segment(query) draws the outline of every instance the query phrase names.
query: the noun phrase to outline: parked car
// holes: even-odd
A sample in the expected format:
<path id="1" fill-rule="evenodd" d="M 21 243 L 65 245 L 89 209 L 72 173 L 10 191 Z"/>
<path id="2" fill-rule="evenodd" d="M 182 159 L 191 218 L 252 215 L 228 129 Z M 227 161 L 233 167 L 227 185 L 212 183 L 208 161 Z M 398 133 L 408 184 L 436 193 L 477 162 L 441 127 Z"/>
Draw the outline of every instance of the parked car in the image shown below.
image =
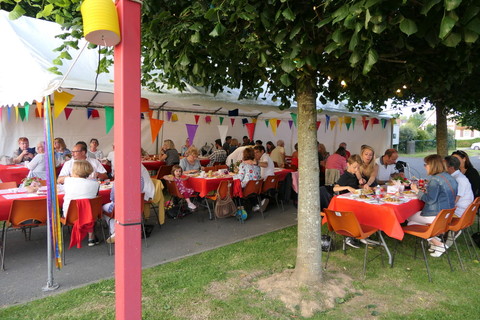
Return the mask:
<path id="1" fill-rule="evenodd" d="M 480 150 L 480 142 L 475 142 L 477 143 L 473 143 L 471 146 L 471 149 L 476 150 Z"/>

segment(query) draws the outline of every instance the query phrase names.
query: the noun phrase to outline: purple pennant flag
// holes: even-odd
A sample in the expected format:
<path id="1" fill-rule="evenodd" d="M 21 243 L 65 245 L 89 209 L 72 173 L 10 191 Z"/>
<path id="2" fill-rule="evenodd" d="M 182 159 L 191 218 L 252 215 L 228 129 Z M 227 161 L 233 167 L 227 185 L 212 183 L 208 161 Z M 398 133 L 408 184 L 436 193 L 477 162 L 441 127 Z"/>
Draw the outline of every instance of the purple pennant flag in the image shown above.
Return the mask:
<path id="1" fill-rule="evenodd" d="M 193 124 L 186 124 L 187 134 L 191 145 L 195 144 L 194 143 L 194 140 L 198 126 L 199 125 Z"/>
<path id="2" fill-rule="evenodd" d="M 167 121 L 170 121 L 173 113 L 169 111 L 167 111 Z"/>
<path id="3" fill-rule="evenodd" d="M 288 120 L 289 128 L 291 129 L 293 124 L 293 120 Z"/>

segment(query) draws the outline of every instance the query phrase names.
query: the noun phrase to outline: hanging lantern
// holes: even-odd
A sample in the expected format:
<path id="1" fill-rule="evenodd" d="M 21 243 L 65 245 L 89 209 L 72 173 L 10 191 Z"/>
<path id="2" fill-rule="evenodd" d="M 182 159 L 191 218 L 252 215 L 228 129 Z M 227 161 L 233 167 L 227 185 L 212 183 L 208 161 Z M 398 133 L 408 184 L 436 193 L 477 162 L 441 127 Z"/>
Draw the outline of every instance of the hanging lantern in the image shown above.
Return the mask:
<path id="1" fill-rule="evenodd" d="M 83 21 L 85 39 L 90 43 L 102 46 L 116 46 L 120 41 L 120 31 L 117 11 L 114 2 L 111 0 L 85 0 L 81 6 L 81 10 Z"/>

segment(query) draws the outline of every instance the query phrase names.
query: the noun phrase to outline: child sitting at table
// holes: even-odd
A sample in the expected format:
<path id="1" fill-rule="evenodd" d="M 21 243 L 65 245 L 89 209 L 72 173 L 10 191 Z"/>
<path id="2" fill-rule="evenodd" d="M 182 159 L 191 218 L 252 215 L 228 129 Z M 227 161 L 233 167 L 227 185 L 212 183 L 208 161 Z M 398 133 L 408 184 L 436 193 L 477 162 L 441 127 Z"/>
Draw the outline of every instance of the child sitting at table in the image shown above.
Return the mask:
<path id="1" fill-rule="evenodd" d="M 188 179 L 188 177 L 182 177 L 183 173 L 183 169 L 178 165 L 173 165 L 172 170 L 172 174 L 167 176 L 164 176 L 164 179 L 170 181 L 174 181 L 176 184 L 179 191 L 185 199 L 190 210 L 194 210 L 197 208 L 196 205 L 191 202 L 190 197 L 194 194 L 194 190 L 189 188 L 185 186 L 184 181 Z"/>
<path id="2" fill-rule="evenodd" d="M 362 163 L 361 157 L 356 154 L 349 157 L 347 161 L 347 167 L 346 171 L 342 174 L 336 183 L 333 189 L 334 192 L 338 192 L 341 194 L 350 192 L 353 193 L 359 186 L 359 182 L 356 174 L 359 168 Z"/>

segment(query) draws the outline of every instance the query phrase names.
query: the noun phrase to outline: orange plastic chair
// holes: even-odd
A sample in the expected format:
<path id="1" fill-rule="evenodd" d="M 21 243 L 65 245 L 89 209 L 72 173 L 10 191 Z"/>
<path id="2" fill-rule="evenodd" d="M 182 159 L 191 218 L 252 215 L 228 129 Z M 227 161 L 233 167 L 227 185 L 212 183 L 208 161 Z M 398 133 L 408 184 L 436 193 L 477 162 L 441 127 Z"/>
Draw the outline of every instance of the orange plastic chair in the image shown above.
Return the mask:
<path id="1" fill-rule="evenodd" d="M 17 188 L 17 183 L 14 181 L 9 181 L 11 182 L 6 182 L 0 183 L 0 190 L 10 189 L 13 188 Z"/>
<path id="2" fill-rule="evenodd" d="M 432 280 L 427 259 L 425 247 L 425 243 L 428 239 L 439 235 L 445 233 L 448 229 L 453 217 L 455 209 L 445 209 L 440 211 L 434 220 L 430 225 L 414 225 L 406 226 L 402 227 L 404 233 L 409 234 L 421 239 L 421 244 L 425 263 L 428 276 L 430 283 Z M 447 258 L 451 269 L 453 272 L 453 268 L 448 254 L 448 250 L 446 250 Z M 415 257 L 416 255 L 416 247 L 415 249 Z"/>
<path id="3" fill-rule="evenodd" d="M 358 239 L 366 239 L 374 233 L 378 231 L 378 229 L 374 227 L 369 226 L 360 224 L 354 213 L 350 211 L 336 211 L 328 209 L 323 210 L 327 219 L 328 228 L 336 233 L 346 237 L 350 237 Z M 363 269 L 363 275 L 365 278 L 366 272 L 366 267 L 368 251 L 368 245 L 365 245 L 365 249 Z M 345 237 L 343 243 L 343 250 L 346 255 L 346 248 Z M 328 251 L 325 267 L 326 269 L 329 258 L 330 251 Z"/>
<path id="4" fill-rule="evenodd" d="M 215 202 L 218 198 L 222 199 L 226 198 L 229 194 L 233 183 L 231 180 L 224 180 L 222 181 L 221 181 L 217 189 L 215 194 L 211 196 L 207 196 L 204 198 L 211 200 Z M 217 219 L 214 213 L 212 218 L 212 216 L 210 216 L 210 220 Z M 209 211 L 210 213 L 210 208 L 207 200 L 206 203 Z"/>
<path id="5" fill-rule="evenodd" d="M 160 180 L 166 175 L 170 175 L 172 170 L 173 165 L 162 165 L 164 166 L 160 166 L 157 172 L 156 178 Z"/>
<path id="6" fill-rule="evenodd" d="M 5 270 L 4 266 L 8 229 L 12 228 L 15 229 L 21 229 L 24 231 L 26 240 L 31 238 L 31 228 L 34 227 L 46 225 L 47 221 L 47 202 L 45 198 L 43 199 L 23 199 L 13 200 L 8 219 L 3 226 L 2 237 L 3 241 L 2 256 L 2 270 Z M 29 229 L 29 234 L 27 239 L 26 227 Z"/>
<path id="7" fill-rule="evenodd" d="M 268 197 L 274 197 L 276 201 L 277 207 L 280 207 L 278 196 L 279 179 L 278 176 L 273 175 L 265 178 L 264 182 L 263 182 L 261 194 L 266 195 Z M 283 201 L 281 199 L 280 202 L 282 205 L 282 211 L 284 211 Z"/>
<path id="8" fill-rule="evenodd" d="M 179 204 L 185 204 L 186 202 L 185 198 L 180 192 L 175 182 L 176 181 L 171 181 L 167 180 L 165 181 L 166 183 L 167 189 L 170 194 L 173 198 L 178 198 L 179 202 L 177 214 L 178 215 L 182 206 L 182 205 Z M 208 208 L 210 218 L 212 215 L 208 202 L 205 203 L 207 204 L 200 204 Z M 199 196 L 195 194 L 193 194 L 191 198 L 195 198 Z M 207 200 L 206 198 L 203 200 L 208 201 Z"/>
<path id="9" fill-rule="evenodd" d="M 263 180 L 249 180 L 243 190 L 242 189 L 243 197 L 239 200 L 253 198 L 257 201 L 259 205 L 261 204 L 261 200 L 260 196 L 262 191 Z M 260 205 L 260 210 L 262 217 L 263 219 L 264 217 L 264 213 Z"/>

